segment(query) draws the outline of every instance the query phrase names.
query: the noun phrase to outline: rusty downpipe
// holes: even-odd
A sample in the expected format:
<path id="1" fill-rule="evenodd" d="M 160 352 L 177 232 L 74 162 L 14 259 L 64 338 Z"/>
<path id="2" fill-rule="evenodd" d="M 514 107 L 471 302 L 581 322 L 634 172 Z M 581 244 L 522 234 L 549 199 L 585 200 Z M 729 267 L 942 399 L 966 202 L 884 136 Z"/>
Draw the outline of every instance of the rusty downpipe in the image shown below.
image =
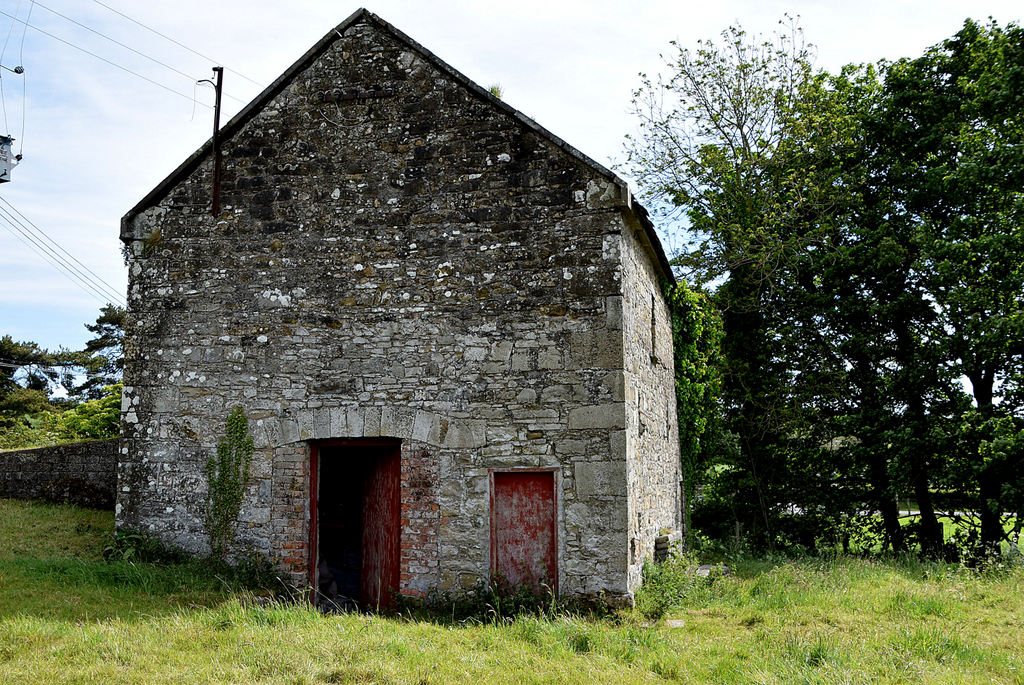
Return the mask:
<path id="1" fill-rule="evenodd" d="M 223 67 L 212 67 L 216 80 L 204 79 L 198 83 L 209 83 L 215 87 L 215 98 L 212 149 L 214 160 L 214 173 L 212 187 L 211 215 L 215 217 L 219 214 L 220 200 L 221 153 L 220 149 L 219 128 L 222 95 Z"/>
<path id="2" fill-rule="evenodd" d="M 216 74 L 215 93 L 214 127 L 213 136 L 214 172 L 212 195 L 212 216 L 218 216 L 220 207 L 221 150 L 220 152 L 219 127 L 221 106 L 223 67 L 214 67 L 213 70 Z"/>

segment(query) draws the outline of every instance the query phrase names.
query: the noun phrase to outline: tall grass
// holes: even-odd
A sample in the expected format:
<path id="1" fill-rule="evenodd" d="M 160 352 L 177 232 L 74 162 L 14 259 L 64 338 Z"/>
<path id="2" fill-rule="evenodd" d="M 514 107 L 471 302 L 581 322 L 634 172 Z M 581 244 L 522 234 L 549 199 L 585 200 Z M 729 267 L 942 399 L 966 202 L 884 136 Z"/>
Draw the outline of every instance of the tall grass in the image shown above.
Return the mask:
<path id="1" fill-rule="evenodd" d="M 732 559 L 730 574 L 698 578 L 691 572 L 696 559 L 680 557 L 650 570 L 636 610 L 599 618 L 567 611 L 535 611 L 493 620 L 442 621 L 410 614 L 389 618 L 357 614 L 323 615 L 302 604 L 258 603 L 217 576 L 187 564 L 163 565 L 102 560 L 106 513 L 0 501 L 0 540 L 20 534 L 7 520 L 33 521 L 60 541 L 47 546 L 45 535 L 35 535 L 18 554 L 0 552 L 0 683 L 266 682 L 271 683 L 623 683 L 669 682 L 724 683 L 1024 682 L 1024 572 L 1015 567 L 979 572 L 949 564 L 853 559 Z M 57 532 L 82 527 L 81 541 Z"/>

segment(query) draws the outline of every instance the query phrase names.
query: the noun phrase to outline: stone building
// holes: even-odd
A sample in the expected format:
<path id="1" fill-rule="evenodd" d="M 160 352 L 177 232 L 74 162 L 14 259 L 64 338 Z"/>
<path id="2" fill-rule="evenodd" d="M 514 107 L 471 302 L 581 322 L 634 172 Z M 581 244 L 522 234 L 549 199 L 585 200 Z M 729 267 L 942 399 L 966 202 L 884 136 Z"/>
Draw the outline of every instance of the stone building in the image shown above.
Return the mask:
<path id="1" fill-rule="evenodd" d="M 681 527 L 680 479 L 670 323 L 661 285 L 673 276 L 647 215 L 616 176 L 474 83 L 380 18 L 362 9 L 331 31 L 221 130 L 220 212 L 211 216 L 215 163 L 210 142 L 196 152 L 124 217 L 121 232 L 130 266 L 122 450 L 118 468 L 117 523 L 204 553 L 205 462 L 224 433 L 224 420 L 235 405 L 245 409 L 257 451 L 235 542 L 269 556 L 295 584 L 372 603 L 394 590 L 415 596 L 431 588 L 466 588 L 496 572 L 513 582 L 546 582 L 562 593 L 629 602 L 659 533 Z"/>

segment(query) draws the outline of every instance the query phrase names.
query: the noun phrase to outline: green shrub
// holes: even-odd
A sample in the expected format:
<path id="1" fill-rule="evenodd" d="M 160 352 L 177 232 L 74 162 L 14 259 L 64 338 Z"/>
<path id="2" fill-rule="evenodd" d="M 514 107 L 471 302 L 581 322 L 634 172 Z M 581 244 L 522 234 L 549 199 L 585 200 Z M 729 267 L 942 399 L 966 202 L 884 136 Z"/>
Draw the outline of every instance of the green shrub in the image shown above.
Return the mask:
<path id="1" fill-rule="evenodd" d="M 147 532 L 130 529 L 120 529 L 115 532 L 110 544 L 103 551 L 103 558 L 109 562 L 117 561 L 145 563 L 174 564 L 184 563 L 189 560 L 189 555 L 178 547 L 168 547 Z"/>
<path id="2" fill-rule="evenodd" d="M 122 387 L 122 383 L 104 387 L 104 395 L 98 399 L 79 403 L 64 411 L 46 402 L 44 410 L 30 390 L 15 391 L 6 397 L 13 403 L 5 406 L 39 410 L 12 417 L 9 411 L 0 412 L 0 449 L 24 449 L 94 440 L 118 438 Z"/>
<path id="3" fill-rule="evenodd" d="M 105 387 L 103 396 L 98 399 L 83 402 L 56 416 L 56 429 L 62 441 L 113 439 L 119 437 L 119 421 L 123 384 L 117 383 Z"/>
<path id="4" fill-rule="evenodd" d="M 528 584 L 514 585 L 495 577 L 490 583 L 481 578 L 471 589 L 439 591 L 435 589 L 430 590 L 424 598 L 417 600 L 399 597 L 399 610 L 415 610 L 421 617 L 466 622 L 495 622 L 520 616 L 549 616 L 558 611 L 558 600 L 547 584 L 537 588 Z"/>
<path id="5" fill-rule="evenodd" d="M 118 568 L 139 567 L 159 567 L 171 574 L 176 569 L 185 577 L 191 574 L 198 578 L 200 584 L 227 590 L 245 590 L 270 593 L 280 595 L 286 589 L 277 576 L 275 568 L 267 558 L 253 551 L 243 554 L 237 564 L 232 566 L 221 560 L 194 556 L 175 546 L 164 545 L 161 541 L 144 531 L 122 529 L 115 532 L 110 544 L 102 552 L 106 562 Z"/>
<path id="6" fill-rule="evenodd" d="M 54 407 L 50 403 L 46 393 L 40 390 L 20 387 L 16 387 L 0 397 L 0 415 L 8 417 L 18 417 L 52 411 Z"/>
<path id="7" fill-rule="evenodd" d="M 412 615 L 424 620 L 445 623 L 506 623 L 519 619 L 531 617 L 548 620 L 560 617 L 578 617 L 582 615 L 593 617 L 611 617 L 614 611 L 599 598 L 595 602 L 579 598 L 559 597 L 547 583 L 531 583 L 513 584 L 496 575 L 488 582 L 482 578 L 470 589 L 439 591 L 433 588 L 423 598 L 412 598 L 398 595 L 397 613 Z"/>
<path id="8" fill-rule="evenodd" d="M 23 449 L 58 444 L 60 436 L 53 430 L 44 426 L 34 427 L 26 421 L 18 421 L 0 429 L 0 450 L 10 450 Z"/>
<path id="9" fill-rule="evenodd" d="M 643 583 L 635 598 L 636 609 L 643 616 L 650 619 L 657 619 L 662 617 L 671 609 L 694 601 L 698 598 L 707 596 L 710 585 L 715 582 L 719 574 L 713 573 L 706 578 L 696 575 L 696 569 L 699 563 L 693 554 L 674 554 L 662 563 L 646 563 L 643 572 Z"/>

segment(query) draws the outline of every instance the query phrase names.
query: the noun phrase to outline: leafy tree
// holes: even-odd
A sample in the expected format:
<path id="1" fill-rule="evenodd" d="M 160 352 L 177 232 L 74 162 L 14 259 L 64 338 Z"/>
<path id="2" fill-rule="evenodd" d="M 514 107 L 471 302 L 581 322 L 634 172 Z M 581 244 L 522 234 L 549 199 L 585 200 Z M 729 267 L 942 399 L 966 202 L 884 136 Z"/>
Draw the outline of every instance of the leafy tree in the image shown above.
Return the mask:
<path id="1" fill-rule="evenodd" d="M 121 394 L 119 381 L 123 364 L 121 352 L 125 311 L 108 304 L 103 307 L 95 324 L 85 324 L 94 336 L 81 351 L 61 350 L 53 354 L 32 342 L 15 341 L 9 334 L 0 338 L 0 446 L 7 448 L 33 447 L 79 440 L 117 437 Z M 69 391 L 68 399 L 49 396 L 59 382 Z M 82 384 L 76 383 L 82 372 L 88 376 Z"/>
<path id="2" fill-rule="evenodd" d="M 103 395 L 97 399 L 82 402 L 56 416 L 56 428 L 61 441 L 70 441 L 117 438 L 119 434 L 119 425 L 122 394 L 122 383 L 117 383 L 103 388 Z"/>
<path id="3" fill-rule="evenodd" d="M 45 391 L 58 375 L 51 368 L 53 360 L 49 353 L 34 342 L 24 341 L 16 341 L 9 335 L 5 335 L 0 338 L 0 395 L 6 394 L 18 387 L 26 387 L 34 390 Z M 24 372 L 20 381 L 16 378 L 20 372 Z"/>
<path id="4" fill-rule="evenodd" d="M 925 555 L 943 554 L 943 537 L 932 496 L 937 485 L 963 494 L 972 488 L 980 518 L 978 544 L 990 550 L 1003 535 L 1001 513 L 1019 510 L 1024 485 L 1021 452 L 1024 269 L 1021 265 L 1024 207 L 1024 95 L 1024 42 L 1019 28 L 966 24 L 963 31 L 917 60 L 845 69 L 837 76 L 814 72 L 793 28 L 772 43 L 754 43 L 739 28 L 726 31 L 720 44 L 702 43 L 694 53 L 676 46 L 668 82 L 645 80 L 634 99 L 641 135 L 627 143 L 631 171 L 667 218 L 683 214 L 693 239 L 675 262 L 691 279 L 714 288 L 712 298 L 723 314 L 722 434 L 735 434 L 739 448 L 716 468 L 712 486 L 756 544 L 813 544 L 865 511 L 882 513 L 879 531 L 885 546 L 898 552 L 908 545 L 895 502 L 898 494 L 912 494 L 922 515 L 912 532 Z M 959 375 L 972 379 L 973 408 L 955 380 Z"/>
<path id="5" fill-rule="evenodd" d="M 104 395 L 98 399 L 82 402 L 62 411 L 47 400 L 44 392 L 27 389 L 18 389 L 9 394 L 0 405 L 0 449 L 18 449 L 102 439 L 113 439 L 118 437 L 122 388 L 119 383 L 104 388 Z"/>
<path id="6" fill-rule="evenodd" d="M 17 417 L 45 412 L 53 411 L 54 407 L 50 403 L 45 392 L 28 388 L 16 387 L 0 399 L 0 416 L 7 417 Z"/>
<path id="7" fill-rule="evenodd" d="M 1024 339 L 1024 275 L 1021 271 L 1024 163 L 1022 140 L 1022 34 L 1018 27 L 981 26 L 969 21 L 957 36 L 929 50 L 921 58 L 882 65 L 884 86 L 870 78 L 870 68 L 848 68 L 821 91 L 828 99 L 853 93 L 837 111 L 806 97 L 797 101 L 798 109 L 809 101 L 817 114 L 833 111 L 852 120 L 851 141 L 837 128 L 809 147 L 838 146 L 834 158 L 844 160 L 832 198 L 834 232 L 801 268 L 808 277 L 779 290 L 790 304 L 804 296 L 812 308 L 793 320 L 813 321 L 824 335 L 822 349 L 841 363 L 822 366 L 829 383 L 842 390 L 835 403 L 812 393 L 798 397 L 804 413 L 813 406 L 819 417 L 833 416 L 835 428 L 852 437 L 844 449 L 871 484 L 868 502 L 883 515 L 886 543 L 899 550 L 904 543 L 893 502 L 897 491 L 912 493 L 921 514 L 914 531 L 923 554 L 943 554 L 943 536 L 931 494 L 937 484 L 961 495 L 976 487 L 975 509 L 981 513 L 977 544 L 991 550 L 1004 535 L 1000 513 L 1012 510 L 1021 486 L 1021 457 L 1013 422 L 1000 420 L 1020 411 L 1015 399 Z M 802 362 L 815 358 L 810 337 L 794 337 L 792 329 L 783 335 L 788 355 Z M 971 408 L 955 379 L 970 378 L 975 407 Z"/>
<path id="8" fill-rule="evenodd" d="M 720 391 L 720 345 L 722 333 L 721 320 L 708 295 L 681 282 L 666 287 L 666 295 L 671 310 L 675 385 L 683 477 L 683 497 L 684 529 L 689 540 L 693 543 L 693 527 L 691 521 L 691 509 L 699 487 L 713 457 L 718 415 L 718 395 Z"/>
<path id="9" fill-rule="evenodd" d="M 732 510 L 755 543 L 772 547 L 779 536 L 778 516 L 792 499 L 788 445 L 800 434 L 800 415 L 792 400 L 792 371 L 782 348 L 789 317 L 779 293 L 792 287 L 791 279 L 800 275 L 797 259 L 820 242 L 827 227 L 819 218 L 828 207 L 834 172 L 826 149 L 816 150 L 805 144 L 815 125 L 807 118 L 814 110 L 799 107 L 814 87 L 815 77 L 801 32 L 791 23 L 770 42 L 758 42 L 736 27 L 723 32 L 721 43 L 703 42 L 692 52 L 673 43 L 674 53 L 668 63 L 672 76 L 666 81 L 645 78 L 633 101 L 640 127 L 639 136 L 627 139 L 627 164 L 645 197 L 661 208 L 662 217 L 684 216 L 692 238 L 673 262 L 699 285 L 716 286 L 712 296 L 723 318 L 722 363 L 722 434 L 734 434 L 738 448 L 733 468 L 719 470 L 729 476 L 736 503 Z"/>
<path id="10" fill-rule="evenodd" d="M 955 450 L 961 463 L 955 472 L 961 485 L 966 481 L 975 488 L 975 505 L 980 514 L 977 544 L 992 551 L 1004 537 L 1002 515 L 1010 502 L 1017 502 L 1024 487 L 1024 454 L 1019 437 L 1023 406 L 1020 402 L 1021 369 L 1024 364 L 1024 197 L 1024 30 L 1012 24 L 1002 29 L 994 20 L 984 26 L 968 20 L 961 31 L 916 59 L 896 62 L 887 72 L 886 87 L 888 125 L 898 152 L 888 175 L 905 212 L 919 228 L 919 274 L 929 294 L 941 334 L 941 363 L 970 381 L 974 407 L 963 410 Z"/>
<path id="11" fill-rule="evenodd" d="M 94 324 L 84 324 L 94 335 L 81 350 L 72 351 L 64 349 L 51 353 L 34 342 L 14 340 L 9 334 L 0 338 L 0 396 L 20 386 L 48 393 L 59 381 L 72 397 L 95 399 L 105 395 L 105 387 L 119 381 L 123 370 L 123 330 L 126 313 L 123 308 L 108 304 L 102 307 Z M 75 370 L 83 371 L 88 378 L 81 384 L 77 383 Z"/>
<path id="12" fill-rule="evenodd" d="M 87 341 L 83 349 L 75 351 L 62 351 L 57 357 L 63 366 L 62 383 L 72 397 L 81 397 L 93 399 L 103 396 L 105 387 L 120 380 L 123 370 L 123 341 L 126 312 L 123 308 L 107 303 L 100 311 L 95 323 L 84 326 L 95 336 Z M 79 370 L 85 374 L 86 379 L 79 384 L 75 370 Z"/>
<path id="13" fill-rule="evenodd" d="M 797 118 L 806 122 L 803 146 L 819 159 L 823 150 L 831 160 L 827 209 L 813 219 L 819 226 L 820 240 L 796 260 L 797 271 L 780 294 L 791 319 L 783 337 L 787 356 L 794 360 L 796 401 L 819 446 L 828 446 L 815 465 L 820 476 L 831 473 L 830 491 L 846 491 L 846 505 L 881 513 L 882 545 L 899 552 L 906 544 L 896 505 L 897 493 L 913 491 L 922 515 L 917 538 L 926 554 L 939 554 L 942 533 L 931 503 L 931 478 L 940 448 L 932 427 L 936 415 L 948 415 L 951 393 L 951 374 L 938 363 L 936 315 L 921 275 L 920 225 L 905 213 L 893 186 L 891 171 L 899 146 L 890 127 L 882 84 L 873 66 L 849 66 L 836 76 L 820 75 L 800 104 Z"/>

